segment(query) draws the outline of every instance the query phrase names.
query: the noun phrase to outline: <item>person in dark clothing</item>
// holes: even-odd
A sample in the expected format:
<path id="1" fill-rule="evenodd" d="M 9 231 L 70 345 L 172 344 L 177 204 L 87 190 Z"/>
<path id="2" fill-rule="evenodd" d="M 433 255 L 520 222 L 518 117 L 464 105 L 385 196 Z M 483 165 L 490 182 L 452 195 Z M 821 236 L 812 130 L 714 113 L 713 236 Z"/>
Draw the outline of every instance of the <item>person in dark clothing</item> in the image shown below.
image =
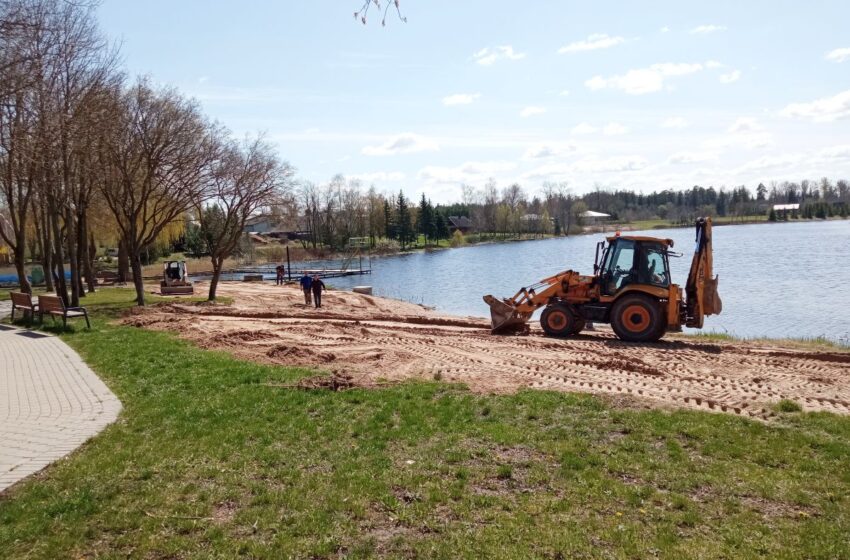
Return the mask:
<path id="1" fill-rule="evenodd" d="M 312 284 L 311 284 L 313 295 L 313 299 L 315 303 L 316 308 L 321 308 L 321 295 L 322 291 L 326 289 L 325 285 L 318 275 L 315 275 L 312 280 Z"/>
<path id="2" fill-rule="evenodd" d="M 311 305 L 311 292 L 312 280 L 310 276 L 306 273 L 300 278 L 300 284 L 304 293 L 305 301 L 305 305 Z"/>
<path id="3" fill-rule="evenodd" d="M 285 269 L 284 265 L 278 265 L 276 268 L 276 285 L 283 285 L 284 283 L 284 279 Z"/>

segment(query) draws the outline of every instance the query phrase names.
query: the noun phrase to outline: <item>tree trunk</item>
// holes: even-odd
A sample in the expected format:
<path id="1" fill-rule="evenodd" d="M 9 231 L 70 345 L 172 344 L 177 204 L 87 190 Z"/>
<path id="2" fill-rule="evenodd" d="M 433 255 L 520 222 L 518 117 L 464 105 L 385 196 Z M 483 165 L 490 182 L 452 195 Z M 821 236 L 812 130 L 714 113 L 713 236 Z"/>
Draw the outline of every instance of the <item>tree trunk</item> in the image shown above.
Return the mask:
<path id="1" fill-rule="evenodd" d="M 42 208 L 40 212 L 36 213 L 39 217 L 40 225 L 39 240 L 46 291 L 51 293 L 55 290 L 53 278 L 53 272 L 52 245 L 49 227 L 46 220 L 46 209 Z"/>
<path id="2" fill-rule="evenodd" d="M 56 273 L 56 278 L 54 278 L 56 285 L 55 287 L 57 295 L 61 298 L 66 306 L 69 306 L 69 301 L 65 276 L 64 257 L 62 237 L 59 225 L 59 217 L 58 212 L 50 212 L 50 218 L 53 234 L 53 256 Z"/>
<path id="3" fill-rule="evenodd" d="M 136 292 L 136 300 L 138 306 L 145 306 L 144 295 L 144 287 L 142 273 L 142 266 L 140 252 L 136 251 L 130 258 L 134 285 Z"/>
<path id="4" fill-rule="evenodd" d="M 19 244 L 14 251 L 14 261 L 21 291 L 25 293 L 32 294 L 32 288 L 26 275 L 25 264 L 25 249 Z"/>
<path id="5" fill-rule="evenodd" d="M 89 231 L 90 241 L 86 248 L 84 264 L 85 275 L 89 293 L 94 293 L 96 289 L 95 267 L 94 263 L 96 251 L 96 247 L 93 233 Z M 85 243 L 85 236 L 83 239 L 83 243 Z M 87 222 L 85 226 L 87 231 Z"/>
<path id="6" fill-rule="evenodd" d="M 208 298 L 209 301 L 214 301 L 216 298 L 216 293 L 217 287 L 222 269 L 223 263 L 223 258 L 212 257 L 213 270 L 213 274 L 210 283 Z"/>
<path id="7" fill-rule="evenodd" d="M 80 303 L 80 289 L 81 283 L 78 253 L 76 225 L 74 217 L 70 211 L 66 211 L 64 217 L 66 225 L 66 234 L 67 252 L 69 264 L 71 289 L 70 298 L 70 307 L 79 307 Z"/>
<path id="8" fill-rule="evenodd" d="M 128 254 L 126 241 L 123 237 L 119 242 L 118 253 L 118 283 L 126 283 L 128 278 L 130 275 L 130 267 L 129 256 Z"/>

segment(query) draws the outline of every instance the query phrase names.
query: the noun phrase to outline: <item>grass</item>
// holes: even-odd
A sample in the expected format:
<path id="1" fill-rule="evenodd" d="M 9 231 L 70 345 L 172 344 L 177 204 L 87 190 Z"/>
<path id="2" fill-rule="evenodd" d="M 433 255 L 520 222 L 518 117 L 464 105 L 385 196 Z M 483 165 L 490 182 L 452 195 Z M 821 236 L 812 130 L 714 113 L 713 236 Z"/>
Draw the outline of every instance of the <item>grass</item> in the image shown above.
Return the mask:
<path id="1" fill-rule="evenodd" d="M 712 341 L 726 341 L 751 342 L 772 344 L 804 349 L 839 351 L 850 351 L 850 341 L 846 342 L 842 339 L 838 341 L 832 340 L 822 336 L 812 337 L 789 337 L 781 338 L 747 337 L 738 336 L 726 333 L 714 332 L 699 332 L 695 333 L 689 333 L 684 336 L 697 338 Z"/>
<path id="2" fill-rule="evenodd" d="M 623 407 L 592 396 L 533 391 L 503 396 L 481 396 L 447 383 L 410 383 L 379 390 L 307 391 L 274 387 L 316 372 L 241 362 L 221 353 L 200 350 L 168 334 L 112 325 L 107 321 L 131 303 L 129 292 L 103 290 L 87 301 L 95 316 L 91 332 L 79 327 L 62 335 L 100 375 L 125 404 L 120 420 L 69 457 L 0 496 L 0 558 L 336 558 L 340 557 L 519 558 L 850 558 L 850 419 L 824 413 L 783 415 L 776 423 L 764 424 L 727 415 Z"/>
<path id="3" fill-rule="evenodd" d="M 662 219 L 650 219 L 648 220 L 638 220 L 628 223 L 629 226 L 636 230 L 666 229 L 680 227 L 692 227 L 692 223 L 681 225 L 674 224 L 670 220 Z M 722 225 L 761 222 L 767 222 L 767 218 L 766 214 L 758 214 L 760 215 L 738 216 L 728 216 L 724 217 L 716 216 L 712 217 L 713 225 Z"/>

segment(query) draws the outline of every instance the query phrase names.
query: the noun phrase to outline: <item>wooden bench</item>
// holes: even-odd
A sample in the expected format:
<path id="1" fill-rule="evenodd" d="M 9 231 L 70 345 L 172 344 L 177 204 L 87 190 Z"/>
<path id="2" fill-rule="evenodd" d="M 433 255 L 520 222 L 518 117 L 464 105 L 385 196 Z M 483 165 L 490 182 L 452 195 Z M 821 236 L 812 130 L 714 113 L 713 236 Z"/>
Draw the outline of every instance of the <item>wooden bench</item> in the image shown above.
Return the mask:
<path id="1" fill-rule="evenodd" d="M 97 284 L 102 285 L 115 285 L 118 280 L 118 274 L 112 271 L 108 270 L 103 270 L 96 273 L 95 277 Z"/>
<path id="2" fill-rule="evenodd" d="M 46 295 L 39 295 L 38 302 L 39 311 L 43 321 L 43 314 L 48 313 L 55 323 L 56 316 L 61 316 L 63 320 L 63 327 L 67 327 L 67 318 L 85 317 L 87 328 L 90 328 L 90 324 L 86 309 L 83 307 L 66 308 L 62 299 L 58 296 Z"/>
<path id="3" fill-rule="evenodd" d="M 38 304 L 33 303 L 32 300 L 31 295 L 23 292 L 10 292 L 10 296 L 12 303 L 11 321 L 14 321 L 16 309 L 22 309 L 25 317 L 28 315 L 30 324 L 31 324 L 34 314 L 38 309 Z"/>

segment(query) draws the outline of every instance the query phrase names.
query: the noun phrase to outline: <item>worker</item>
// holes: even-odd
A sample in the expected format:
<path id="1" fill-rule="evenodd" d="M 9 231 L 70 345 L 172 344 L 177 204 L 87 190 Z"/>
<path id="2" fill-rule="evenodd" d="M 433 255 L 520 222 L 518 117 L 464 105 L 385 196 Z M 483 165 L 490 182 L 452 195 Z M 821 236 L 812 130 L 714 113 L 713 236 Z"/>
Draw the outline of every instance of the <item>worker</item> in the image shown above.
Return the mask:
<path id="1" fill-rule="evenodd" d="M 285 269 L 284 265 L 278 265 L 276 268 L 276 285 L 283 285 L 284 283 L 284 277 Z"/>
<path id="2" fill-rule="evenodd" d="M 304 293 L 305 301 L 305 305 L 309 306 L 311 303 L 311 292 L 312 280 L 310 276 L 305 272 L 300 280 L 300 284 Z"/>
<path id="3" fill-rule="evenodd" d="M 326 289 L 326 288 L 323 282 L 317 273 L 312 279 L 311 288 L 312 286 L 313 297 L 315 304 L 316 309 L 321 307 L 321 296 L 322 290 Z"/>

